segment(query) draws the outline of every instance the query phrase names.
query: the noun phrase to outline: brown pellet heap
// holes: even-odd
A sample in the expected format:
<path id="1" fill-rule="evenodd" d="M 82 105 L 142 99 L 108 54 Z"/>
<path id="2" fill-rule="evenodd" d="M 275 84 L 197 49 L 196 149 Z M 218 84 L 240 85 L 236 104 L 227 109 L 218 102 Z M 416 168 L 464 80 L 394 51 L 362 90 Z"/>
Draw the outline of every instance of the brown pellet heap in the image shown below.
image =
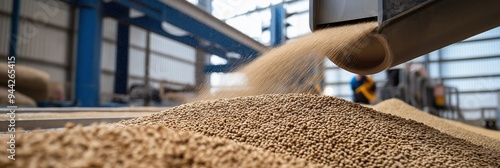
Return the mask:
<path id="1" fill-rule="evenodd" d="M 214 137 L 208 137 L 200 134 L 170 129 L 160 126 L 136 127 L 118 127 L 110 125 L 106 126 L 76 127 L 69 127 L 62 131 L 31 133 L 20 136 L 17 140 L 16 161 L 8 160 L 6 150 L 0 150 L 0 167 L 4 168 L 9 167 L 58 167 L 62 168 L 73 167 L 188 167 L 323 167 L 292 156 L 277 154 L 244 144 Z"/>
<path id="2" fill-rule="evenodd" d="M 460 124 L 456 121 L 449 120 L 442 118 L 437 117 L 419 110 L 397 99 L 390 99 L 382 102 L 373 107 L 373 109 L 386 113 L 398 116 L 404 118 L 411 119 L 423 123 L 440 131 L 455 137 L 467 140 L 474 144 L 482 146 L 486 148 L 495 150 L 500 151 L 500 139 L 496 139 L 495 134 L 497 137 L 500 133 L 499 131 L 488 130 L 476 127 L 470 126 L 465 127 L 463 123 Z"/>
<path id="3" fill-rule="evenodd" d="M 181 105 L 163 112 L 121 122 L 125 126 L 136 126 L 159 125 L 177 129 L 195 131 L 211 136 L 222 137 L 260 147 L 272 152 L 287 154 L 318 163 L 335 166 L 387 166 L 392 165 L 407 167 L 437 166 L 462 167 L 500 167 L 500 153 L 473 144 L 465 140 L 456 138 L 420 123 L 380 112 L 334 97 L 299 94 L 287 94 L 285 95 L 266 95 L 204 101 Z"/>

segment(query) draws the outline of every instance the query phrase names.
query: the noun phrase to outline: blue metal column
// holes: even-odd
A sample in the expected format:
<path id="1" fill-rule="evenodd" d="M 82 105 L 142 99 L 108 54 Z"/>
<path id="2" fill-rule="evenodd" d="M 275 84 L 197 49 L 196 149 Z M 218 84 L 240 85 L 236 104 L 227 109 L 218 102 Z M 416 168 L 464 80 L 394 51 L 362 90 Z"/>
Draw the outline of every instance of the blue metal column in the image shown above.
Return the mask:
<path id="1" fill-rule="evenodd" d="M 13 56 L 16 57 L 17 55 L 16 51 L 17 47 L 18 32 L 18 28 L 20 16 L 20 0 L 13 0 L 12 10 L 11 19 L 11 28 L 9 50 L 9 56 Z"/>
<path id="2" fill-rule="evenodd" d="M 116 60 L 115 70 L 114 91 L 115 94 L 119 94 L 126 95 L 127 93 L 128 80 L 129 60 L 129 34 L 130 30 L 129 26 L 123 23 L 118 23 L 117 29 L 117 33 Z M 129 11 L 125 8 L 120 10 L 120 13 L 128 17 Z"/>
<path id="3" fill-rule="evenodd" d="M 271 23 L 270 27 L 271 41 L 271 46 L 275 47 L 279 45 L 285 41 L 285 14 L 286 16 L 283 6 L 283 4 L 278 4 L 271 7 Z"/>
<path id="4" fill-rule="evenodd" d="M 75 97 L 80 106 L 85 107 L 94 107 L 99 106 L 100 81 L 101 67 L 100 68 L 101 58 L 100 56 L 101 52 L 102 32 L 101 4 L 101 0 L 79 0 L 79 15 L 78 24 L 77 55 L 76 70 L 75 93 Z"/>

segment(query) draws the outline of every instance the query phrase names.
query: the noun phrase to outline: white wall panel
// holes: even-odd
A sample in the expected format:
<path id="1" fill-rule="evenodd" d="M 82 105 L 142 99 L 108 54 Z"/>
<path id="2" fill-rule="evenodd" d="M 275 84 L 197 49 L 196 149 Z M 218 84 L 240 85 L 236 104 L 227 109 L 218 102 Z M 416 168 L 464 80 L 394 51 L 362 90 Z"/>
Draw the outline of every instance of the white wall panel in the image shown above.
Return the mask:
<path id="1" fill-rule="evenodd" d="M 429 60 L 431 61 L 434 61 L 439 59 L 438 51 L 437 50 L 429 53 L 428 52 L 429 56 Z"/>
<path id="2" fill-rule="evenodd" d="M 500 55 L 500 40 L 489 40 L 485 41 L 479 41 L 463 43 L 458 43 L 442 49 L 442 59 L 456 59 L 474 57 L 482 57 L 487 56 Z"/>
<path id="3" fill-rule="evenodd" d="M 114 91 L 114 75 L 106 74 L 102 73 L 100 77 L 100 81 L 101 83 L 100 88 L 100 92 L 103 93 L 113 93 Z"/>
<path id="4" fill-rule="evenodd" d="M 309 26 L 309 24 L 303 24 L 305 23 L 309 23 L 309 13 L 307 12 L 305 13 L 293 15 L 291 17 L 287 18 L 287 22 L 291 24 L 290 28 L 289 26 L 286 32 L 287 33 L 287 37 L 292 38 L 296 38 L 302 36 L 306 34 L 311 33 Z M 302 2 L 306 2 L 307 4 L 307 0 Z"/>
<path id="5" fill-rule="evenodd" d="M 130 48 L 129 53 L 129 75 L 134 75 L 144 77 L 145 73 L 145 51 L 143 50 L 139 50 L 134 48 Z"/>
<path id="6" fill-rule="evenodd" d="M 442 63 L 443 75 L 445 77 L 456 77 L 467 76 L 486 75 L 499 74 L 500 72 L 500 67 L 499 69 L 500 62 L 500 58 L 496 58 L 494 59 L 490 59 L 472 60 L 464 61 L 448 62 L 444 62 Z"/>
<path id="7" fill-rule="evenodd" d="M 460 79 L 445 80 L 445 85 L 450 86 L 457 87 L 459 91 L 481 91 L 488 90 L 492 91 L 500 89 L 500 77 L 492 77 L 488 78 L 480 78 Z"/>
<path id="8" fill-rule="evenodd" d="M 48 27 L 36 27 L 39 25 L 28 22 L 21 21 L 20 24 L 18 44 L 18 54 L 21 56 L 25 56 L 37 59 L 42 60 L 48 61 L 56 63 L 65 64 L 66 60 L 68 47 L 67 48 L 68 40 L 68 36 L 66 32 L 58 30 Z"/>
<path id="9" fill-rule="evenodd" d="M 428 73 L 429 73 L 431 78 L 438 78 L 439 76 L 439 64 L 436 62 L 431 63 L 429 64 L 429 68 Z"/>
<path id="10" fill-rule="evenodd" d="M 345 70 L 341 70 L 340 77 L 340 81 L 343 82 L 350 82 L 351 80 L 356 74 L 349 72 Z"/>
<path id="11" fill-rule="evenodd" d="M 103 19 L 102 32 L 103 37 L 109 39 L 116 41 L 117 25 L 117 21 L 114 19 L 108 17 Z"/>
<path id="12" fill-rule="evenodd" d="M 292 3 L 288 3 L 284 4 L 284 9 L 285 7 L 286 11 L 291 13 L 294 12 L 301 12 L 307 10 L 308 10 L 309 5 L 309 1 L 303 0 L 301 1 L 297 1 Z"/>
<path id="13" fill-rule="evenodd" d="M 467 39 L 465 41 L 469 40 L 473 40 L 489 38 L 496 37 L 500 37 L 500 27 L 498 27 L 487 31 L 474 36 Z"/>
<path id="14" fill-rule="evenodd" d="M 59 0 L 22 0 L 21 3 L 21 16 L 28 17 L 40 21 L 44 24 L 48 24 L 48 23 L 60 26 L 68 29 L 69 23 L 69 5 Z"/>
<path id="15" fill-rule="evenodd" d="M 461 43 L 453 44 L 443 48 L 441 51 L 444 51 L 442 59 L 450 59 L 465 58 L 469 57 L 497 55 L 500 54 L 498 48 L 498 40 L 491 40 L 487 41 L 483 41 L 473 42 Z M 500 26 L 491 30 L 482 33 L 472 37 L 464 41 L 473 40 L 478 40 L 488 38 L 500 37 Z M 434 61 L 439 59 L 438 52 L 437 50 L 430 53 L 430 61 Z"/>
<path id="16" fill-rule="evenodd" d="M 496 92 L 493 92 L 489 93 L 480 93 L 462 94 L 459 96 L 460 102 L 460 108 L 473 109 L 485 107 L 494 107 L 498 106 L 498 101 L 497 99 L 498 97 Z M 455 103 L 454 99 L 453 98 L 451 102 Z"/>
<path id="17" fill-rule="evenodd" d="M 147 35 L 145 30 L 134 26 L 131 26 L 130 29 L 130 44 L 144 48 L 146 47 L 146 35 Z"/>
<path id="18" fill-rule="evenodd" d="M 195 49 L 191 47 L 175 41 L 153 33 L 151 33 L 151 50 L 163 53 L 167 55 L 185 60 L 187 60 L 194 63 L 196 60 L 195 53 Z"/>
<path id="19" fill-rule="evenodd" d="M 101 56 L 101 68 L 104 70 L 108 70 L 115 71 L 116 53 L 116 46 L 114 43 L 106 42 L 105 41 L 102 43 Z"/>
<path id="20" fill-rule="evenodd" d="M 194 85 L 195 83 L 195 68 L 193 64 L 189 64 L 181 62 L 171 59 L 160 56 L 159 55 L 151 54 L 150 65 L 150 72 L 151 78 L 162 80 L 166 80 L 176 82 L 189 84 Z"/>
<path id="21" fill-rule="evenodd" d="M 388 78 L 387 77 L 386 71 L 384 71 L 371 75 L 374 80 L 377 81 L 384 81 Z"/>
<path id="22" fill-rule="evenodd" d="M 327 67 L 337 67 L 337 65 L 335 65 L 332 61 L 327 58 L 325 58 L 324 61 L 324 66 Z"/>
<path id="23" fill-rule="evenodd" d="M 260 18 L 260 14 L 256 13 L 251 13 L 253 14 L 245 15 L 229 19 L 225 22 L 229 25 L 230 25 L 245 34 L 251 37 L 256 38 L 260 37 L 262 34 L 262 30 L 261 30 L 263 26 L 262 23 L 262 19 Z M 248 23 L 254 23 L 252 24 L 246 24 Z"/>
<path id="24" fill-rule="evenodd" d="M 210 77 L 210 81 L 212 81 L 211 85 L 216 87 L 220 87 L 223 89 L 221 90 L 228 89 L 227 87 L 232 87 L 236 88 L 241 87 L 245 87 L 247 82 L 245 81 L 247 80 L 245 74 L 232 72 L 233 73 L 211 73 Z"/>
<path id="25" fill-rule="evenodd" d="M 324 72 L 324 76 L 326 84 L 327 83 L 331 83 L 338 82 L 339 80 L 338 69 L 326 69 Z"/>
<path id="26" fill-rule="evenodd" d="M 338 91 L 339 95 L 345 96 L 348 95 L 352 95 L 352 91 L 350 85 L 351 84 L 343 84 L 339 86 L 339 90 Z"/>
<path id="27" fill-rule="evenodd" d="M 111 102 L 112 99 L 114 94 L 114 76 L 112 75 L 105 74 L 101 74 L 100 79 L 100 84 L 101 82 L 100 89 L 100 102 L 102 103 L 106 103 Z"/>

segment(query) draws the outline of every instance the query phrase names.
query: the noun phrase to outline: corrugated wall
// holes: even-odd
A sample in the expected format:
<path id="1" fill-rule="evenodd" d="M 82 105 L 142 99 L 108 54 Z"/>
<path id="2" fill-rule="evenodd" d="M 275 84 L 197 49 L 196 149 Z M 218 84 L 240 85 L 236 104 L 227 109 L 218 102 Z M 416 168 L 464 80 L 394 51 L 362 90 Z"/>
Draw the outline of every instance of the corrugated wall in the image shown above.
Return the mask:
<path id="1" fill-rule="evenodd" d="M 67 58 L 71 56 L 69 50 L 72 47 L 67 45 L 70 38 L 70 6 L 60 1 L 50 0 L 25 0 L 21 2 L 21 12 L 20 10 L 21 19 L 19 24 L 18 47 L 17 51 L 18 55 L 17 65 L 26 65 L 47 72 L 51 75 L 51 81 L 54 82 L 69 84 L 67 77 L 68 69 L 69 63 Z M 12 5 L 12 0 L 3 0 L 0 9 L 0 31 L 1 35 L 0 42 L 0 55 L 3 59 L 7 56 L 10 36 L 10 16 Z"/>
<path id="2" fill-rule="evenodd" d="M 73 31 L 72 16 L 73 12 L 68 4 L 58 0 L 21 0 L 21 17 L 19 29 L 18 65 L 26 65 L 47 72 L 51 74 L 51 81 L 65 83 L 68 87 L 68 91 L 72 91 L 73 71 L 73 61 L 76 57 L 73 48 L 72 40 L 76 39 L 76 31 Z M 159 81 L 165 81 L 188 85 L 195 85 L 195 68 L 196 56 L 195 49 L 155 34 L 151 34 L 150 55 L 150 79 L 152 85 L 157 87 Z M 101 102 L 109 102 L 113 95 L 116 54 L 116 43 L 117 21 L 111 18 L 104 18 L 103 23 L 103 31 L 101 67 Z M 132 26 L 130 30 L 129 69 L 129 77 L 128 86 L 144 83 L 146 51 L 146 30 Z M 7 58 L 10 33 L 10 16 L 12 5 L 12 0 L 2 0 L 0 7 L 0 39 L 0 58 Z"/>
<path id="3" fill-rule="evenodd" d="M 150 32 L 150 59 L 149 63 L 150 85 L 155 88 L 159 87 L 159 81 L 172 82 L 185 85 L 195 85 L 195 74 L 196 50 L 192 47 L 180 43 L 156 34 Z M 109 102 L 113 95 L 115 66 L 116 58 L 116 41 L 117 21 L 111 18 L 105 18 L 103 22 L 103 31 L 102 56 L 101 65 L 103 73 L 101 75 L 101 90 L 103 102 Z M 147 31 L 131 25 L 130 34 L 129 61 L 129 76 L 128 87 L 135 84 L 144 84 L 146 56 L 146 47 Z"/>
<path id="4" fill-rule="evenodd" d="M 117 21 L 111 18 L 104 18 L 103 23 L 102 30 L 103 38 L 101 46 L 101 71 L 102 71 L 100 80 L 101 80 L 100 90 L 101 94 L 101 102 L 110 102 L 113 97 L 114 87 L 114 77 L 116 57 L 116 39 Z"/>
<path id="5" fill-rule="evenodd" d="M 460 94 L 460 106 L 466 112 L 466 116 L 473 118 L 479 117 L 478 113 L 480 108 L 491 107 L 496 107 L 500 105 L 499 97 L 500 93 L 500 27 L 498 27 L 470 38 L 461 42 L 444 48 L 438 51 L 435 56 L 430 59 L 435 60 L 437 65 L 432 66 L 442 73 L 434 73 L 432 77 L 438 77 L 443 78 L 445 84 L 451 86 L 458 87 Z"/>
<path id="6" fill-rule="evenodd" d="M 189 46 L 179 43 L 167 38 L 152 33 L 150 40 L 151 47 L 150 72 L 151 78 L 157 80 L 165 80 L 173 82 L 191 85 L 195 85 L 195 69 L 194 65 L 196 60 L 196 50 Z"/>

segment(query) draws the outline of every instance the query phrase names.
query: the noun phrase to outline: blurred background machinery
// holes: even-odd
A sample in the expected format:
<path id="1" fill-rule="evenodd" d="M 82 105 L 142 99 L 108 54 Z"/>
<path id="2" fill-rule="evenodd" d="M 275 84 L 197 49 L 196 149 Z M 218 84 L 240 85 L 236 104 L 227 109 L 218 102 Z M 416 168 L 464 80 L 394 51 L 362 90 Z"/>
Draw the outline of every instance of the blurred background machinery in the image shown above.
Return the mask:
<path id="1" fill-rule="evenodd" d="M 6 62 L 8 56 L 16 56 L 16 67 L 26 67 L 25 71 L 37 77 L 36 82 L 19 80 L 16 86 L 26 99 L 26 106 L 73 107 L 172 106 L 182 103 L 183 99 L 194 97 L 203 84 L 207 84 L 212 92 L 228 89 L 224 81 L 240 79 L 239 75 L 230 71 L 253 60 L 261 53 L 288 40 L 300 37 L 311 32 L 309 26 L 309 0 L 259 0 L 255 1 L 235 0 L 146 0 L 142 1 L 120 0 L 3 0 L 0 6 L 0 37 L 0 57 Z M 422 54 L 401 67 L 373 74 L 378 87 L 380 100 L 388 98 L 399 98 L 416 107 L 437 115 L 454 119 L 475 120 L 490 128 L 498 127 L 500 99 L 500 28 L 497 27 L 459 42 Z M 310 89 L 299 92 L 319 93 L 351 100 L 350 80 L 355 74 L 344 70 L 326 59 L 324 64 L 314 70 L 309 78 L 298 79 L 297 84 L 311 85 Z M 32 91 L 20 89 L 24 85 L 38 86 L 40 94 L 34 96 Z M 427 72 L 411 70 L 418 65 Z"/>
<path id="2" fill-rule="evenodd" d="M 460 63 L 464 64 L 468 63 L 473 64 L 479 60 L 499 62 L 498 49 L 486 48 L 484 52 L 493 52 L 485 55 L 465 49 L 461 51 L 456 46 L 463 45 L 467 42 L 475 42 L 494 43 L 498 42 L 498 33 L 491 38 L 480 38 L 488 33 L 478 34 L 488 30 L 500 26 L 500 22 L 497 18 L 500 12 L 496 6 L 500 6 L 500 1 L 488 0 L 480 3 L 464 0 L 407 0 L 403 1 L 389 0 L 371 0 L 367 1 L 355 0 L 350 1 L 344 0 L 310 0 L 310 25 L 312 30 L 370 21 L 378 21 L 378 29 L 373 32 L 375 39 L 362 50 L 372 51 L 370 55 L 353 53 L 349 58 L 358 64 L 342 64 L 342 60 L 338 61 L 340 68 L 356 73 L 365 74 L 377 73 L 386 69 L 385 81 L 380 86 L 379 97 L 383 100 L 391 98 L 398 98 L 415 107 L 438 116 L 455 119 L 477 125 L 482 125 L 489 128 L 496 128 L 495 117 L 485 117 L 486 109 L 500 116 L 498 111 L 491 110 L 498 105 L 498 99 L 491 101 L 492 108 L 466 109 L 461 103 L 461 98 L 467 97 L 468 107 L 476 105 L 471 102 L 473 97 L 469 98 L 472 93 L 480 94 L 476 91 L 466 92 L 462 90 L 468 79 L 473 86 L 473 81 L 482 78 L 498 77 L 498 69 L 491 65 L 482 68 L 491 73 L 486 76 L 473 76 L 485 71 L 462 67 L 458 68 L 453 66 Z M 479 118 L 472 119 L 461 112 L 469 110 L 474 111 L 483 109 Z M 494 82 L 487 84 L 494 89 L 490 91 L 484 89 L 483 93 L 498 94 L 498 85 Z M 429 52 L 437 52 L 437 69 L 431 66 L 432 59 Z M 397 68 L 386 70 L 391 67 L 407 62 L 411 63 L 401 65 Z M 466 76 L 458 75 L 467 70 L 470 75 Z M 445 46 L 462 40 L 464 41 L 447 47 Z M 447 59 L 450 63 L 443 63 L 443 57 Z M 458 81 L 462 81 L 450 85 L 450 81 Z M 428 73 L 429 71 L 438 75 L 436 76 Z M 477 102 L 483 106 L 486 102 Z M 449 78 L 443 76 L 456 76 Z M 448 71 L 446 75 L 443 71 Z"/>

